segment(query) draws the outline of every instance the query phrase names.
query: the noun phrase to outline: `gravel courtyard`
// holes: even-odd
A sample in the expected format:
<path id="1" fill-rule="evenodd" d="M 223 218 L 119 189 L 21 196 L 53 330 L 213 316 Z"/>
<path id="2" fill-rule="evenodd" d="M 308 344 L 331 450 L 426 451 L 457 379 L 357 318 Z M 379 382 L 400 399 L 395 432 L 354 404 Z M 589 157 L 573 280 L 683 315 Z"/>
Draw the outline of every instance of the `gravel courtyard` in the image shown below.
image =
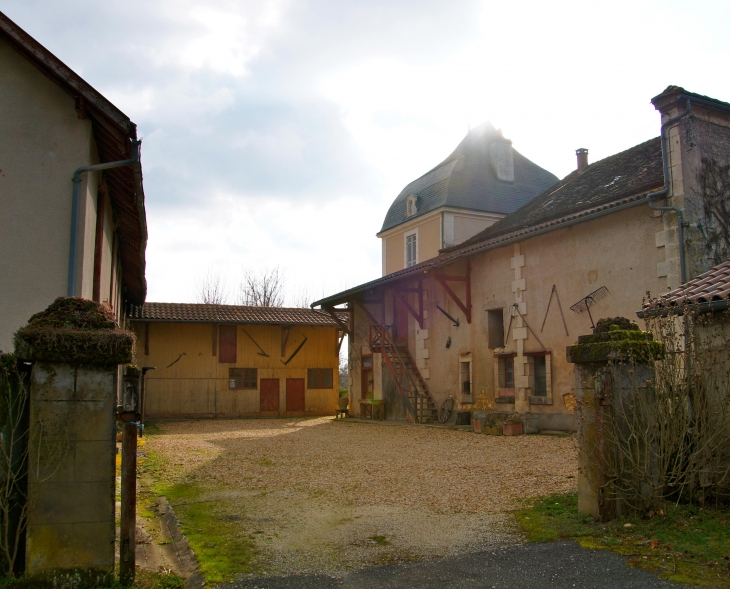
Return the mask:
<path id="1" fill-rule="evenodd" d="M 149 437 L 145 450 L 157 453 L 164 461 L 166 482 L 189 484 L 205 490 L 195 501 L 210 503 L 211 512 L 240 526 L 240 533 L 255 541 L 256 571 L 264 574 L 315 573 L 332 574 L 370 565 L 468 553 L 521 542 L 508 512 L 516 507 L 520 498 L 575 490 L 577 471 L 575 439 L 568 437 L 538 436 L 493 437 L 453 430 L 419 426 L 373 424 L 320 418 L 266 419 L 189 421 L 161 423 L 157 434 Z"/>

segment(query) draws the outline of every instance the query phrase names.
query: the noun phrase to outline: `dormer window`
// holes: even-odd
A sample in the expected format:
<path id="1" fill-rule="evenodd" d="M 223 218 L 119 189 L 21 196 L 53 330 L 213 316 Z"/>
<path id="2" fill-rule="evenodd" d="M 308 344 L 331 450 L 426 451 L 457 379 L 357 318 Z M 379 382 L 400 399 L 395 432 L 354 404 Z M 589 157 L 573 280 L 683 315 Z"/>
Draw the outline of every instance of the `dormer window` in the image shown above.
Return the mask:
<path id="1" fill-rule="evenodd" d="M 413 216 L 417 214 L 417 195 L 409 195 L 406 200 L 406 218 Z"/>

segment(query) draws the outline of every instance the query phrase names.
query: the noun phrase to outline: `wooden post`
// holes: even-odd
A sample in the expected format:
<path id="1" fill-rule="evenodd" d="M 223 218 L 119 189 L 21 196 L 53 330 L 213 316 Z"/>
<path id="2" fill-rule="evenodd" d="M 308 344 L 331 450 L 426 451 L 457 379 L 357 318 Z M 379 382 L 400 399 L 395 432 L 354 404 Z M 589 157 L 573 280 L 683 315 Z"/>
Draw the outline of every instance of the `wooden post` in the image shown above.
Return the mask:
<path id="1" fill-rule="evenodd" d="M 122 435 L 121 505 L 120 558 L 120 582 L 126 586 L 130 585 L 134 582 L 135 574 L 136 523 L 136 473 L 137 441 L 138 425 L 133 422 L 123 422 Z"/>

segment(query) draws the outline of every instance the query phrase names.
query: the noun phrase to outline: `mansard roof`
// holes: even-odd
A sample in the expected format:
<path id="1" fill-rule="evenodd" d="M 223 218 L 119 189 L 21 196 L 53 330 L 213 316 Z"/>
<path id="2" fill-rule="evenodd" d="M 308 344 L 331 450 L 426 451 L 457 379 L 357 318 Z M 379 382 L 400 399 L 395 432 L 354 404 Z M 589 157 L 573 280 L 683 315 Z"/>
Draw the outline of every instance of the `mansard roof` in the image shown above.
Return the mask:
<path id="1" fill-rule="evenodd" d="M 513 149 L 514 171 L 514 183 L 498 179 L 491 162 L 490 146 L 497 141 L 508 143 L 490 123 L 484 123 L 468 132 L 456 149 L 442 162 L 424 175 L 410 183 L 402 190 L 389 209 L 380 232 L 384 232 L 414 217 L 406 217 L 406 200 L 411 194 L 417 197 L 417 217 L 444 206 L 475 211 L 507 214 L 517 209 L 555 183 L 558 178 L 529 160 Z"/>

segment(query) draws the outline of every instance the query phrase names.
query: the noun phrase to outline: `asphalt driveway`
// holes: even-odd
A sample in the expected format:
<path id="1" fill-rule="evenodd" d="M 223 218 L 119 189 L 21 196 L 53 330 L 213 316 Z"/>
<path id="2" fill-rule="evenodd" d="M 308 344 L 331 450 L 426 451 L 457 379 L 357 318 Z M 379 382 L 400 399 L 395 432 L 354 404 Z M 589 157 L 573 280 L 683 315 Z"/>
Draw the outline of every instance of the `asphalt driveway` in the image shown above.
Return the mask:
<path id="1" fill-rule="evenodd" d="M 488 551 L 405 564 L 365 568 L 340 575 L 293 575 L 263 578 L 248 578 L 226 586 L 232 589 L 386 589 L 521 589 L 528 588 L 551 589 L 681 589 L 685 586 L 660 580 L 652 574 L 627 566 L 624 558 L 611 552 L 584 549 L 574 542 L 556 542 L 524 545 Z"/>

